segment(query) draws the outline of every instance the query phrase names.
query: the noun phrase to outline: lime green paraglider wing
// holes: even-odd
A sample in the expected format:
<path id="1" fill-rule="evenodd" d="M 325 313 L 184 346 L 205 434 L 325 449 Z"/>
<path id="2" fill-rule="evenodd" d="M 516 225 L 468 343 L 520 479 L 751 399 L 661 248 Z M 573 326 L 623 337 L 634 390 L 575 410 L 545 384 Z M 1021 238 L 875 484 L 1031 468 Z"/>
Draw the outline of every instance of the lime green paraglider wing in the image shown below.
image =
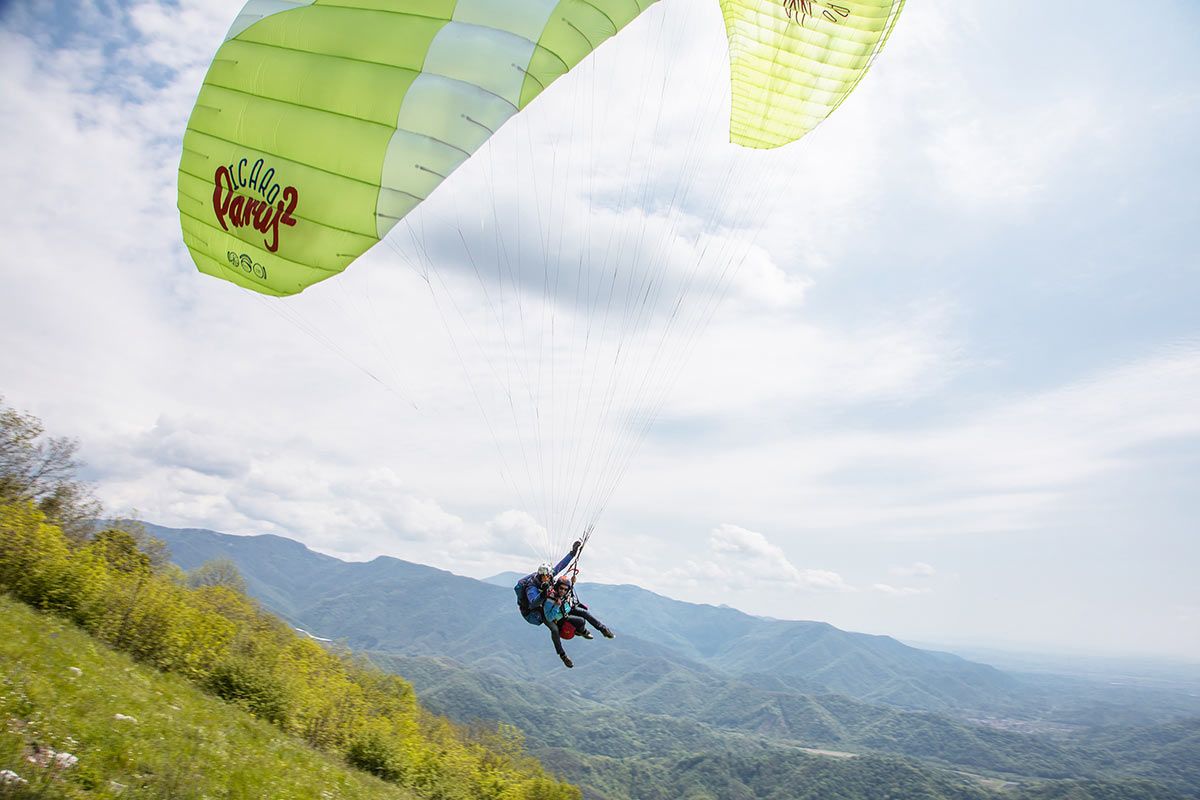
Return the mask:
<path id="1" fill-rule="evenodd" d="M 250 0 L 233 24 L 206 77 L 186 130 L 180 167 L 178 203 L 185 242 L 200 270 L 264 294 L 287 296 L 338 273 L 377 242 L 518 111 L 656 0 Z M 861 78 L 890 31 L 904 0 L 721 0 L 730 42 L 733 88 L 732 141 L 752 147 L 774 147 L 800 137 L 834 109 Z"/>
<path id="2" fill-rule="evenodd" d="M 888 39 L 905 0 L 783 0 L 782 5 L 744 0 L 721 0 L 728 38 L 731 68 L 732 100 L 730 133 L 732 142 L 750 147 L 771 148 L 792 142 L 814 128 L 840 105 L 860 81 Z"/>

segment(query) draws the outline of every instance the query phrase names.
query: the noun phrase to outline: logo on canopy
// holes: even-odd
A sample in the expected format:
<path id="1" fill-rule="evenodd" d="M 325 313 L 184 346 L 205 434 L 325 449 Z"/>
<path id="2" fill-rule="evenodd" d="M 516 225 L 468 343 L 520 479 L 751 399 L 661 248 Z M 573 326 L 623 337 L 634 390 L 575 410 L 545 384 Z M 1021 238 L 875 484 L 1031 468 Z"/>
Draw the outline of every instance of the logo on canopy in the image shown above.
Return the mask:
<path id="1" fill-rule="evenodd" d="M 261 280 L 266 280 L 267 276 L 266 268 L 260 263 L 256 262 L 247 254 L 227 251 L 227 259 L 231 265 L 235 270 L 239 269 L 248 275 L 252 275 Z"/>
<path id="2" fill-rule="evenodd" d="M 783 7 L 787 17 L 802 24 L 808 19 L 820 16 L 836 24 L 849 16 L 851 12 L 849 8 L 830 2 L 822 2 L 822 0 L 783 0 Z"/>
<path id="3" fill-rule="evenodd" d="M 299 191 L 293 186 L 281 187 L 273 167 L 266 167 L 264 160 L 259 158 L 252 165 L 246 157 L 234 164 L 218 166 L 214 174 L 213 209 L 222 229 L 252 227 L 264 235 L 263 243 L 267 250 L 273 253 L 279 250 L 281 226 L 295 227 L 297 221 L 294 215 L 299 199 Z"/>

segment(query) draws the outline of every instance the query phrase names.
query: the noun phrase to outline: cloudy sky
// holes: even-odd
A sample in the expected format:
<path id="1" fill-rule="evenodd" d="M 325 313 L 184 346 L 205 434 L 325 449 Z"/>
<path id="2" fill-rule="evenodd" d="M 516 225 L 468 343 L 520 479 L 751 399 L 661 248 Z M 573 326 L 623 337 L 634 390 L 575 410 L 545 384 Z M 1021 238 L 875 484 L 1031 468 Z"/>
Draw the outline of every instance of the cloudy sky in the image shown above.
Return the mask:
<path id="1" fill-rule="evenodd" d="M 557 258 L 597 264 L 594 241 L 625 242 L 626 254 L 652 243 L 667 286 L 719 251 L 740 264 L 701 338 L 683 340 L 680 372 L 650 370 L 672 389 L 611 497 L 588 552 L 588 579 L 637 583 L 670 596 L 922 641 L 1200 658 L 1200 251 L 1194 238 L 1200 214 L 1200 7 L 1188 0 L 1044 5 L 936 0 L 910 2 L 884 55 L 851 100 L 811 136 L 762 160 L 723 146 L 722 28 L 716 2 L 665 0 L 531 106 L 429 201 L 395 247 L 378 246 L 345 281 L 315 287 L 289 306 L 269 302 L 196 272 L 179 236 L 175 186 L 181 136 L 208 62 L 241 5 L 237 0 L 167 2 L 0 2 L 0 241 L 0 396 L 82 442 L 90 477 L 110 509 L 167 525 L 286 535 L 348 560 L 391 555 L 478 577 L 531 566 L 537 527 L 566 527 L 523 494 L 506 453 L 523 435 L 488 406 L 487 286 L 465 269 L 509 218 L 526 220 L 536 271 Z"/>

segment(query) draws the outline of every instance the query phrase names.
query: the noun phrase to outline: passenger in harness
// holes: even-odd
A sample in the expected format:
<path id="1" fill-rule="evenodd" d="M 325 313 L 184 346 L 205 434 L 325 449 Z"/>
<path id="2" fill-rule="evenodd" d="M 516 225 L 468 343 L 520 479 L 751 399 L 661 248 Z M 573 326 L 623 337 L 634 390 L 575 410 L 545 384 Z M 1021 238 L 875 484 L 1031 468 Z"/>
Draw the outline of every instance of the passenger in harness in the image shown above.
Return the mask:
<path id="1" fill-rule="evenodd" d="M 582 546 L 582 541 L 574 541 L 570 552 L 552 569 L 548 564 L 541 564 L 535 572 L 520 579 L 514 586 L 519 612 L 529 624 L 540 625 L 544 623 L 543 606 L 547 591 L 550 587 L 554 577 L 565 569 L 578 554 Z"/>
<path id="2" fill-rule="evenodd" d="M 605 638 L 612 639 L 615 635 L 610 629 L 589 613 L 587 606 L 575 598 L 572 580 L 564 576 L 558 578 L 546 593 L 547 597 L 543 605 L 543 617 L 550 630 L 552 642 L 558 655 L 566 667 L 573 668 L 573 663 L 562 648 L 561 639 L 570 639 L 577 635 L 586 639 L 594 638 L 586 625 L 590 622 Z"/>

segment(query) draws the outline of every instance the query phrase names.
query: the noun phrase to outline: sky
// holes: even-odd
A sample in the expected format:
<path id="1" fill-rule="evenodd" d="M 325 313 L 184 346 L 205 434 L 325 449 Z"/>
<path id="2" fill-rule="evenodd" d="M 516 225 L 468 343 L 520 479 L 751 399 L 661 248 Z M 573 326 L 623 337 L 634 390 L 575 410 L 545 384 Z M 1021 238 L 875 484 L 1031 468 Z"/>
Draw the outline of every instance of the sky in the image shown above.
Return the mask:
<path id="1" fill-rule="evenodd" d="M 691 267 L 729 257 L 739 266 L 698 332 L 673 344 L 669 369 L 635 359 L 662 398 L 654 421 L 621 471 L 587 551 L 587 580 L 635 583 L 672 597 L 917 641 L 1200 660 L 1200 251 L 1194 238 L 1200 214 L 1200 7 L 1185 0 L 1040 5 L 942 0 L 909 2 L 886 49 L 852 98 L 809 137 L 771 154 L 737 152 L 723 141 L 727 95 L 719 6 L 691 0 L 663 0 L 520 114 L 395 233 L 345 274 L 281 306 L 196 272 L 180 236 L 175 191 L 182 133 L 208 65 L 240 2 L 81 2 L 0 2 L 0 288 L 0 397 L 82 443 L 87 475 L 110 511 L 171 526 L 286 535 L 346 560 L 394 556 L 477 577 L 533 567 L 540 555 L 527 545 L 543 532 L 568 543 L 579 524 L 531 500 L 513 466 L 530 429 L 504 422 L 506 394 L 489 385 L 510 336 L 544 350 L 548 325 L 506 318 L 488 329 L 505 283 L 473 275 L 472 265 L 524 244 L 523 277 L 575 260 L 579 281 L 602 273 L 611 258 L 657 265 L 665 287 L 684 286 Z M 568 366 L 586 310 L 568 307 L 569 279 L 548 301 L 563 347 L 545 363 Z M 549 453 L 579 432 L 561 400 L 547 403 Z M 590 479 L 556 467 L 525 474 L 528 490 L 544 479 L 585 490 Z M 645 329 L 653 340 L 670 308 L 650 304 Z M 628 412 L 649 396 L 621 388 L 614 406 Z M 554 388 L 586 383 L 566 366 Z"/>

